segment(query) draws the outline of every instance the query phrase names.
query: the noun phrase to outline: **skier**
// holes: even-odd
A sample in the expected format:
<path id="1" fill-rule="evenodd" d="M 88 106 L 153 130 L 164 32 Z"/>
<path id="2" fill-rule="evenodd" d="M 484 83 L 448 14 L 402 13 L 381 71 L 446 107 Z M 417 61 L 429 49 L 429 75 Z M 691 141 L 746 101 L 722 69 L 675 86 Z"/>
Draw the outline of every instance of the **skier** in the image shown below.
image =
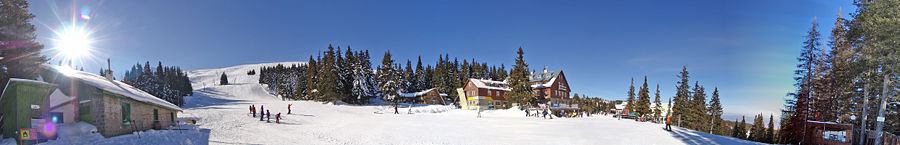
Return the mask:
<path id="1" fill-rule="evenodd" d="M 260 109 L 260 114 L 259 112 L 260 116 L 259 114 L 260 117 L 260 120 L 258 121 L 263 121 L 265 113 L 264 110 Z"/>
<path id="2" fill-rule="evenodd" d="M 292 104 L 288 104 L 288 113 L 286 114 L 291 114 L 291 108 Z"/>
<path id="3" fill-rule="evenodd" d="M 254 119 L 256 116 L 255 113 L 256 115 L 254 108 L 255 110 L 254 105 L 251 105 L 250 108 L 251 114 L 252 112 Z"/>
<path id="4" fill-rule="evenodd" d="M 671 131 L 671 117 L 666 117 L 666 130 Z"/>
<path id="5" fill-rule="evenodd" d="M 277 115 L 276 113 L 276 123 L 280 123 L 280 118 L 281 116 L 279 112 Z"/>
<path id="6" fill-rule="evenodd" d="M 397 106 L 399 105 L 394 105 L 395 113 L 395 114 L 399 114 L 398 107 Z"/>
<path id="7" fill-rule="evenodd" d="M 269 122 L 271 121 L 269 121 L 270 119 L 270 115 L 271 115 L 269 111 L 270 110 L 266 110 L 266 121 Z"/>
<path id="8" fill-rule="evenodd" d="M 547 115 L 548 113 L 546 109 L 541 113 L 543 114 L 543 118 L 546 119 L 547 117 Z"/>

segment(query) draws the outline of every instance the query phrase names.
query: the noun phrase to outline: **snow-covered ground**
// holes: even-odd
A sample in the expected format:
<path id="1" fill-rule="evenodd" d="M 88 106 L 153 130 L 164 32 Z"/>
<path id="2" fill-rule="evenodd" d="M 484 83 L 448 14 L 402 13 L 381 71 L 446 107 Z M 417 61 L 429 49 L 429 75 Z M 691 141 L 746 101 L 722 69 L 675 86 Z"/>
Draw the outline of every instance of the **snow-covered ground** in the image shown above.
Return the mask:
<path id="1" fill-rule="evenodd" d="M 257 83 L 258 76 L 249 76 L 245 72 L 264 66 L 274 65 L 279 63 L 244 65 L 226 68 L 189 71 L 194 89 L 194 96 L 186 97 L 185 111 L 178 116 L 182 119 L 197 119 L 199 128 L 209 131 L 208 143 L 213 144 L 643 144 L 759 144 L 733 138 L 707 134 L 675 127 L 673 132 L 663 130 L 664 125 L 623 120 L 602 116 L 583 118 L 567 118 L 550 120 L 524 117 L 524 112 L 516 110 L 496 110 L 484 112 L 482 118 L 476 118 L 476 111 L 454 109 L 449 106 L 415 106 L 411 109 L 405 106 L 399 109 L 401 114 L 393 114 L 393 108 L 386 106 L 361 106 L 324 104 L 320 102 L 298 101 L 281 101 L 279 97 L 268 94 L 262 85 Z M 263 107 L 272 113 L 271 123 L 250 116 L 249 105 L 255 105 L 258 109 Z M 216 85 L 222 72 L 226 73 L 233 85 Z M 280 124 L 273 123 L 275 113 L 282 113 L 283 117 Z M 293 104 L 293 114 L 287 114 L 287 104 Z M 283 64 L 297 64 L 303 62 L 288 62 Z"/>

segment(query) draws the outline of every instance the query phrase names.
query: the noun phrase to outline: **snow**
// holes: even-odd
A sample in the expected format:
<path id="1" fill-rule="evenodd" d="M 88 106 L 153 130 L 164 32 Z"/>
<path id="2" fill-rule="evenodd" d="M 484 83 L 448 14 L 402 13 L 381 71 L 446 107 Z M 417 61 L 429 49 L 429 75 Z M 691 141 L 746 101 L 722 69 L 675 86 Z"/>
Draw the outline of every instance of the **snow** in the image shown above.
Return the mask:
<path id="1" fill-rule="evenodd" d="M 197 125 L 179 125 L 185 130 L 153 130 L 103 139 L 95 134 L 83 133 L 75 139 L 69 138 L 47 144 L 57 144 L 69 143 L 78 144 L 245 144 L 438 144 L 488 144 L 492 145 L 519 144 L 681 144 L 761 144 L 754 142 L 720 136 L 674 127 L 672 132 L 663 130 L 664 125 L 630 120 L 621 120 L 608 116 L 596 116 L 581 118 L 562 118 L 548 119 L 524 117 L 525 112 L 515 109 L 483 111 L 481 119 L 476 117 L 479 112 L 472 110 L 460 110 L 451 105 L 400 104 L 397 110 L 400 114 L 394 114 L 394 108 L 384 101 L 373 105 L 332 105 L 328 103 L 305 101 L 283 101 L 267 92 L 262 85 L 258 84 L 256 75 L 245 75 L 248 70 L 264 65 L 273 65 L 279 63 L 270 63 L 191 71 L 188 74 L 195 88 L 194 95 L 185 98 L 186 104 L 179 116 L 179 121 L 197 120 Z M 263 107 L 272 113 L 272 122 L 260 121 L 259 116 L 252 118 L 249 109 L 250 105 L 254 105 L 259 109 Z M 228 74 L 234 85 L 215 85 L 221 72 Z M 78 133 L 92 130 L 91 126 L 79 126 Z M 276 113 L 282 113 L 281 123 L 274 123 Z M 292 114 L 286 114 L 288 104 L 292 104 Z M 4 140 L 2 144 L 7 144 L 9 140 Z"/>
<path id="2" fill-rule="evenodd" d="M 402 97 L 411 98 L 418 96 L 421 96 L 435 89 L 436 88 L 431 88 L 433 89 L 428 89 L 423 91 L 410 93 L 400 93 L 401 98 Z"/>
<path id="3" fill-rule="evenodd" d="M 501 90 L 508 91 L 512 90 L 508 87 L 505 87 L 507 82 L 489 80 L 479 79 L 470 79 L 477 88 L 483 88 L 497 90 Z M 499 87 L 491 86 L 485 84 L 494 84 L 504 86 L 504 87 Z"/>
<path id="4" fill-rule="evenodd" d="M 153 144 L 159 145 L 166 144 L 182 144 L 186 145 L 201 144 L 208 144 L 208 137 L 209 130 L 198 129 L 195 125 L 183 125 L 175 126 L 165 130 L 151 130 L 136 132 L 132 134 L 116 136 L 109 138 L 104 138 L 103 136 L 96 132 L 96 127 L 92 125 L 82 122 L 72 124 L 59 126 L 58 139 L 39 144 L 44 145 L 62 145 L 81 144 L 104 145 L 125 145 L 132 144 L 136 145 Z"/>
<path id="5" fill-rule="evenodd" d="M 556 77 L 551 78 L 550 80 L 543 84 L 536 84 L 530 86 L 535 89 L 541 88 L 545 88 L 550 87 L 553 85 L 551 84 L 555 82 Z"/>
<path id="6" fill-rule="evenodd" d="M 110 80 L 98 75 L 86 72 L 76 70 L 63 66 L 59 66 L 44 64 L 43 66 L 47 68 L 52 69 L 61 74 L 68 77 L 79 80 L 84 83 L 112 93 L 119 94 L 141 102 L 156 104 L 164 107 L 176 110 L 181 110 L 181 108 L 162 99 L 156 97 L 150 94 L 140 90 L 134 87 L 116 80 Z"/>
<path id="7" fill-rule="evenodd" d="M 195 89 L 194 96 L 186 97 L 186 105 L 180 119 L 190 118 L 198 120 L 198 128 L 209 130 L 209 143 L 216 144 L 746 144 L 760 144 L 754 142 L 703 133 L 674 127 L 672 132 L 663 130 L 664 125 L 628 120 L 618 120 L 612 117 L 600 116 L 581 118 L 545 119 L 524 117 L 525 112 L 513 109 L 507 110 L 489 110 L 482 113 L 483 118 L 476 118 L 477 112 L 472 110 L 461 110 L 451 106 L 436 105 L 400 104 L 398 110 L 400 114 L 394 114 L 393 106 L 383 105 L 331 105 L 327 103 L 304 101 L 282 101 L 266 92 L 262 85 L 256 83 L 257 76 L 248 76 L 245 72 L 263 65 L 272 65 L 277 63 L 246 65 L 225 68 L 193 71 L 188 72 Z M 272 113 L 271 123 L 250 117 L 249 106 L 254 105 L 259 109 L 263 106 Z M 236 85 L 215 85 L 221 72 L 225 72 Z M 283 117 L 280 124 L 273 123 L 275 113 L 282 113 Z M 292 104 L 292 114 L 287 114 L 287 104 Z"/>

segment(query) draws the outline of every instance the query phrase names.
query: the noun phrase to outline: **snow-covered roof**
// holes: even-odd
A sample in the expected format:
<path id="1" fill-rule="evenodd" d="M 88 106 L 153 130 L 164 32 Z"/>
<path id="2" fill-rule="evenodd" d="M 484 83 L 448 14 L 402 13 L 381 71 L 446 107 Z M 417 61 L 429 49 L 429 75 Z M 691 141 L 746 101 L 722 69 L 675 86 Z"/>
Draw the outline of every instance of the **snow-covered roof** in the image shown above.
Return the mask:
<path id="1" fill-rule="evenodd" d="M 177 110 L 183 110 L 179 107 L 171 103 L 156 97 L 150 94 L 140 90 L 134 87 L 116 80 L 109 80 L 104 77 L 94 74 L 76 70 L 67 67 L 44 64 L 43 66 L 48 69 L 54 70 L 60 74 L 74 79 L 77 79 L 84 83 L 112 93 L 118 94 L 141 102 L 150 103 L 158 105 L 164 107 Z"/>
<path id="2" fill-rule="evenodd" d="M 534 89 L 545 88 L 551 87 L 555 81 L 556 77 L 551 78 L 548 82 L 541 84 L 536 84 L 530 86 Z"/>
<path id="3" fill-rule="evenodd" d="M 497 90 L 509 91 L 511 90 L 508 86 L 506 82 L 500 81 L 486 80 L 482 79 L 478 79 L 470 78 L 470 80 L 477 88 L 481 88 Z"/>
<path id="4" fill-rule="evenodd" d="M 558 77 L 561 72 L 561 70 L 557 70 L 555 71 L 551 71 L 536 73 L 530 76 L 530 82 L 545 81 L 553 79 L 557 77 Z"/>
<path id="5" fill-rule="evenodd" d="M 414 98 L 414 97 L 423 95 L 435 89 L 436 88 L 431 88 L 433 89 L 429 89 L 422 91 L 418 92 L 406 93 L 400 93 L 400 97 Z"/>

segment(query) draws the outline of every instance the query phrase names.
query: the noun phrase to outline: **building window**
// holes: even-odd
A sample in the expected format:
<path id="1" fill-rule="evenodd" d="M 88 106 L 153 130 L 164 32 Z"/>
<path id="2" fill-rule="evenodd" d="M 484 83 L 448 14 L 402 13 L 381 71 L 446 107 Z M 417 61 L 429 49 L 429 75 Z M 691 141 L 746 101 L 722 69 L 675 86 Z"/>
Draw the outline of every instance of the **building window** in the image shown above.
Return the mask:
<path id="1" fill-rule="evenodd" d="M 175 121 L 175 119 L 174 112 L 170 112 L 170 121 L 174 123 Z"/>
<path id="2" fill-rule="evenodd" d="M 121 105 L 121 107 L 122 121 L 124 125 L 131 125 L 132 121 L 131 116 L 131 107 L 129 103 L 122 102 Z"/>
<path id="3" fill-rule="evenodd" d="M 159 119 L 158 110 L 154 108 L 153 111 L 154 121 L 158 121 Z"/>

